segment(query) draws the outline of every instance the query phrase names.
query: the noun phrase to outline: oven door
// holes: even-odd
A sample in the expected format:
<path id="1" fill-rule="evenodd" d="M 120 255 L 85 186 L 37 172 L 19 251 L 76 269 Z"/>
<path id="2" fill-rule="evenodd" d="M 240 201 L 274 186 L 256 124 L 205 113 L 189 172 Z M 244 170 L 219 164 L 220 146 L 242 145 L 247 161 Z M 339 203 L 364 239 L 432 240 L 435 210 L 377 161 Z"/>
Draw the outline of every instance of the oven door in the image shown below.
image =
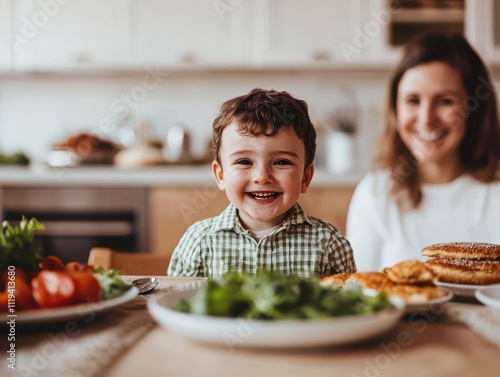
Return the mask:
<path id="1" fill-rule="evenodd" d="M 111 214 L 89 213 L 72 214 L 62 213 L 42 213 L 38 212 L 22 213 L 7 211 L 4 216 L 12 224 L 16 225 L 24 214 L 28 218 L 35 217 L 46 226 L 44 231 L 36 235 L 36 244 L 43 249 L 44 255 L 53 255 L 58 257 L 65 263 L 76 261 L 86 265 L 90 249 L 95 246 L 112 248 L 116 250 L 133 251 L 138 251 L 138 239 L 135 229 L 134 213 L 115 213 Z"/>
<path id="2" fill-rule="evenodd" d="M 145 222 L 147 203 L 145 190 L 130 189 L 14 189 L 3 189 L 3 218 L 13 224 L 18 224 L 23 215 L 28 218 L 34 217 L 46 227 L 45 231 L 37 234 L 35 241 L 42 249 L 44 255 L 54 255 L 58 257 L 65 263 L 72 261 L 76 261 L 83 264 L 87 263 L 89 252 L 92 247 L 108 247 L 116 250 L 133 252 L 147 250 L 145 230 L 146 226 Z"/>

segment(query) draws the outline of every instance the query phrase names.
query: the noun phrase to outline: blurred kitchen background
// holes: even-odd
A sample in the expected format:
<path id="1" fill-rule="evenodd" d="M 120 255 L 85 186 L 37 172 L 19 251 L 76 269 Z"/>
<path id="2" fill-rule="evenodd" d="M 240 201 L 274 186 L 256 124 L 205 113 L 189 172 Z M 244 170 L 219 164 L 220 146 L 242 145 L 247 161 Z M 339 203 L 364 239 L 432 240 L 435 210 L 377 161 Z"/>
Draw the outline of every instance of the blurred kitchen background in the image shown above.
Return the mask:
<path id="1" fill-rule="evenodd" d="M 382 125 L 384 100 L 390 74 L 399 58 L 402 44 L 416 34 L 430 29 L 463 32 L 486 61 L 498 81 L 500 57 L 500 0 L 68 0 L 0 0 L 0 161 L 1 213 L 3 219 L 13 219 L 25 212 L 54 223 L 50 244 L 61 242 L 59 249 L 103 245 L 123 249 L 170 253 L 187 226 L 198 218 L 216 215 L 227 203 L 214 187 L 208 163 L 211 125 L 223 101 L 258 87 L 285 90 L 309 103 L 311 117 L 318 131 L 317 172 L 312 185 L 315 195 L 305 194 L 302 205 L 313 214 L 325 218 L 344 231 L 347 205 L 357 182 L 370 166 L 371 150 Z M 118 242 L 110 242 L 101 225 L 111 223 L 109 233 L 128 234 Z M 61 236 L 60 229 L 73 221 L 76 225 Z M 104 234 L 87 237 L 86 233 L 96 233 L 95 222 Z M 70 256 L 83 261 L 87 256 L 84 252 Z M 14 169 L 11 165 L 27 163 L 27 167 Z M 122 212 L 131 215 L 122 219 L 114 216 Z"/>

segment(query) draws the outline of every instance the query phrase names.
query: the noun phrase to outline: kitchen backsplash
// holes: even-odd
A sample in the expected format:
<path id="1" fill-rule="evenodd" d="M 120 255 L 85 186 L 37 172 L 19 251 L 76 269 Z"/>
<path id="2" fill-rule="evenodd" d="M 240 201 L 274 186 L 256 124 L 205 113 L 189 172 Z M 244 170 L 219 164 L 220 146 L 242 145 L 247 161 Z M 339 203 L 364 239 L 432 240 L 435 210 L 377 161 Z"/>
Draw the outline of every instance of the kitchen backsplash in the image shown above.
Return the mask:
<path id="1" fill-rule="evenodd" d="M 177 123 L 183 123 L 191 133 L 192 150 L 195 155 L 204 152 L 211 134 L 211 124 L 224 100 L 249 92 L 253 87 L 271 88 L 288 91 L 293 95 L 309 102 L 311 118 L 320 128 L 320 132 L 325 132 L 325 120 L 337 107 L 345 105 L 354 97 L 357 104 L 357 129 L 354 135 L 358 153 L 358 167 L 364 169 L 369 165 L 371 147 L 379 132 L 382 122 L 383 105 L 389 74 L 387 70 L 369 71 L 295 71 L 191 72 L 159 73 L 145 70 L 143 75 L 136 73 L 126 76 L 115 75 L 115 77 L 72 75 L 2 77 L 0 81 L 0 150 L 6 152 L 22 150 L 35 160 L 42 160 L 50 146 L 73 134 L 84 131 L 92 132 L 107 138 L 118 139 L 117 120 L 130 113 L 128 118 L 123 121 L 121 127 L 132 127 L 142 120 L 148 120 L 150 136 L 163 140 L 168 128 Z M 324 164 L 324 138 L 319 137 L 317 163 Z"/>

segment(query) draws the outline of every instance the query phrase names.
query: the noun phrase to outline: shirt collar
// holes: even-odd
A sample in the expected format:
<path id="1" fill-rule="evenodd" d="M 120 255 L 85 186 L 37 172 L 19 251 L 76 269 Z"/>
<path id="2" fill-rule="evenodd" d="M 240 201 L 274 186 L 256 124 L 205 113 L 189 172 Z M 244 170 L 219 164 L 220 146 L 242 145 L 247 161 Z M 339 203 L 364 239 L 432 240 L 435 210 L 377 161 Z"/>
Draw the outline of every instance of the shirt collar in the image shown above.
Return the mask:
<path id="1" fill-rule="evenodd" d="M 238 233 L 247 233 L 247 230 L 243 227 L 237 214 L 237 209 L 233 204 L 229 204 L 227 208 L 217 217 L 213 224 L 212 229 L 214 233 L 221 230 L 233 230 Z M 289 213 L 282 226 L 285 229 L 297 225 L 306 223 L 312 225 L 313 223 L 310 217 L 305 214 L 300 205 L 297 202 L 289 211 Z"/>
<path id="2" fill-rule="evenodd" d="M 285 220 L 283 224 L 284 227 L 288 227 L 306 223 L 310 225 L 314 224 L 313 223 L 312 219 L 304 213 L 304 212 L 301 207 L 297 202 L 290 210 L 288 217 Z"/>

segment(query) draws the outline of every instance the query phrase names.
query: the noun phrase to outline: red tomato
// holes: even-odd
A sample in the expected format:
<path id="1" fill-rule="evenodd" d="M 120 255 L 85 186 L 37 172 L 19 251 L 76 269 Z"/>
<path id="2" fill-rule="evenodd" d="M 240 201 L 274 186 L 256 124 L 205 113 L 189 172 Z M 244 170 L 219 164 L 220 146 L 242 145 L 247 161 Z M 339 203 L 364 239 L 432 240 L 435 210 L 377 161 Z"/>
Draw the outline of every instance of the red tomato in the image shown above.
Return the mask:
<path id="1" fill-rule="evenodd" d="M 77 262 L 73 261 L 66 264 L 66 271 L 71 272 L 80 271 L 82 270 L 82 266 Z"/>
<path id="2" fill-rule="evenodd" d="M 8 310 L 8 296 L 7 292 L 0 292 L 0 312 L 7 312 Z"/>
<path id="3" fill-rule="evenodd" d="M 65 267 L 61 260 L 57 257 L 52 255 L 45 257 L 41 262 L 41 269 L 44 270 L 61 271 L 65 271 Z"/>
<path id="4" fill-rule="evenodd" d="M 74 281 L 68 273 L 57 271 L 44 270 L 34 277 L 32 281 L 33 297 L 40 307 L 45 308 L 66 306 L 72 304 L 74 299 L 76 290 Z"/>
<path id="5" fill-rule="evenodd" d="M 30 279 L 31 281 L 31 276 L 22 269 L 20 268 L 16 268 L 10 272 L 10 276 L 15 276 L 16 280 L 19 279 L 23 280 L 23 281 L 29 285 Z M 9 271 L 8 269 L 4 269 L 0 274 L 0 289 L 3 291 L 6 287 L 8 281 Z"/>
<path id="6" fill-rule="evenodd" d="M 100 284 L 97 278 L 89 271 L 76 271 L 70 274 L 75 284 L 75 295 L 74 302 L 77 303 L 91 302 L 100 301 L 102 298 L 102 294 Z"/>
<path id="7" fill-rule="evenodd" d="M 3 291 L 0 298 L 0 311 L 7 311 L 8 307 L 7 306 L 9 294 L 12 296 L 12 299 L 15 304 L 15 311 L 21 310 L 32 309 L 36 307 L 36 304 L 33 299 L 31 287 L 30 287 L 28 274 L 22 269 L 17 268 L 11 271 L 6 270 L 2 272 L 3 286 Z"/>
<path id="8" fill-rule="evenodd" d="M 5 269 L 0 273 L 0 291 L 3 291 L 6 287 L 6 285 L 8 277 L 8 271 L 9 270 Z"/>
<path id="9" fill-rule="evenodd" d="M 32 309 L 37 306 L 33 299 L 32 290 L 29 284 L 21 278 L 16 278 L 15 283 L 16 283 L 15 288 L 15 300 L 16 310 L 23 310 Z"/>

